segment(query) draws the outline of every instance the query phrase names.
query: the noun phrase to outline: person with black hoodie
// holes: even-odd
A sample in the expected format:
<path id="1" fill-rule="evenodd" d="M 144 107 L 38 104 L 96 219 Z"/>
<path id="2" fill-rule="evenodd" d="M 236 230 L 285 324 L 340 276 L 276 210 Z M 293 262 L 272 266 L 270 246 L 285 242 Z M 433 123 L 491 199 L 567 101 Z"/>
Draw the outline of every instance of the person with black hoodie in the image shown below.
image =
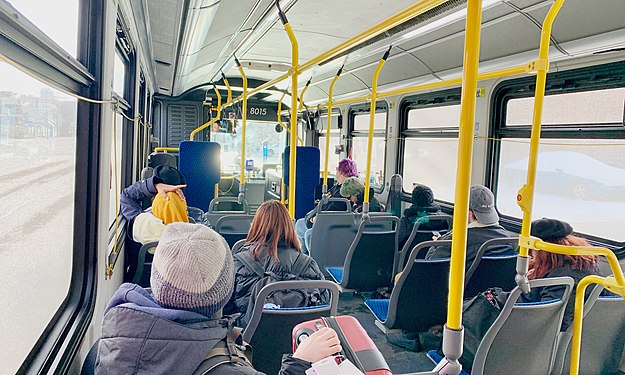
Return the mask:
<path id="1" fill-rule="evenodd" d="M 341 187 L 340 192 L 341 195 L 347 198 L 353 203 L 352 210 L 356 213 L 362 212 L 362 209 L 364 201 L 364 195 L 365 185 L 363 181 L 357 177 L 350 177 L 344 181 Z M 369 194 L 369 212 L 378 212 L 382 211 L 381 205 L 374 195 L 374 189 L 370 187 Z"/>
<path id="2" fill-rule="evenodd" d="M 433 191 L 428 186 L 422 185 L 416 185 L 412 192 L 412 205 L 408 208 L 404 210 L 404 213 L 399 223 L 398 238 L 399 249 L 402 249 L 412 231 L 417 220 L 423 217 L 434 214 L 440 214 L 441 212 L 440 206 L 434 202 L 434 198 Z M 426 218 L 420 225 L 420 229 L 437 229 L 437 226 L 433 223 L 429 223 Z"/>

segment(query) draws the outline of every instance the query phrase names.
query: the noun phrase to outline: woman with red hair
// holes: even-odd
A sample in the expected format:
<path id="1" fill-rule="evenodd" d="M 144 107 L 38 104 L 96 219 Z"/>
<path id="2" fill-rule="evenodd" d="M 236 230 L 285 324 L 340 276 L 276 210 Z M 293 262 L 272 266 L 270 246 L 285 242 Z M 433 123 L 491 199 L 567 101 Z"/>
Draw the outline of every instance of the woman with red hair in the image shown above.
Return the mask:
<path id="1" fill-rule="evenodd" d="M 551 278 L 567 276 L 574 279 L 576 288 L 578 282 L 585 276 L 598 274 L 596 256 L 573 256 L 553 253 L 542 251 L 532 250 L 528 275 L 529 279 Z M 556 219 L 543 218 L 533 222 L 531 228 L 531 235 L 539 238 L 546 242 L 568 246 L 591 246 L 585 239 L 572 235 L 573 229 L 570 224 Z M 537 302 L 562 298 L 565 290 L 565 286 L 549 286 L 545 287 L 534 288 L 528 293 L 521 296 L 518 302 Z M 575 294 L 575 287 L 566 307 L 561 330 L 566 330 L 573 321 Z"/>

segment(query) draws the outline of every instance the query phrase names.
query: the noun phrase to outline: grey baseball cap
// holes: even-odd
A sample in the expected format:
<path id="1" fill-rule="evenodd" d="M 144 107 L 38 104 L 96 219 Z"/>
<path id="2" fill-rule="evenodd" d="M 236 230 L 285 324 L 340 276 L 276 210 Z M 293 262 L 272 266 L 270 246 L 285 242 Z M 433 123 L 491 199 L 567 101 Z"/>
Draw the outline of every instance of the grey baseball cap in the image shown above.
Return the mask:
<path id="1" fill-rule="evenodd" d="M 482 185 L 475 185 L 470 187 L 470 194 L 469 207 L 473 212 L 479 223 L 488 225 L 498 223 L 499 217 L 495 208 L 494 196 L 490 189 Z"/>

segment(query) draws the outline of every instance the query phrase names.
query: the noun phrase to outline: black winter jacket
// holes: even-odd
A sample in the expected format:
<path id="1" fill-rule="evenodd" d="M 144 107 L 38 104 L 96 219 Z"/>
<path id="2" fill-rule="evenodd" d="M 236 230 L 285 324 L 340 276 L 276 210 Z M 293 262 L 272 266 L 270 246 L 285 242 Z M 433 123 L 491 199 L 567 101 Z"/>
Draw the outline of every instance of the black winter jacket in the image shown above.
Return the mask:
<path id="1" fill-rule="evenodd" d="M 343 203 L 335 202 L 320 203 L 321 205 L 321 211 L 343 211 L 345 206 Z M 340 192 L 341 184 L 335 184 L 328 190 L 328 194 L 330 198 L 342 198 Z M 313 224 L 312 219 L 316 216 L 318 207 L 316 207 L 305 215 L 307 228 L 311 229 Z"/>
<path id="2" fill-rule="evenodd" d="M 399 249 L 401 250 L 410 236 L 416 222 L 420 218 L 428 215 L 441 214 L 440 205 L 435 205 L 427 207 L 418 207 L 414 205 L 404 210 L 404 214 L 399 223 L 398 238 Z M 439 228 L 440 222 L 428 223 L 430 222 L 422 222 L 419 227 L 422 230 L 434 230 Z"/>
<path id="3" fill-rule="evenodd" d="M 250 318 L 251 311 L 248 312 L 248 306 L 250 302 L 252 288 L 261 278 L 252 270 L 248 269 L 240 259 L 244 257 L 249 262 L 255 262 L 267 273 L 271 272 L 280 275 L 290 274 L 293 266 L 298 256 L 309 257 L 296 250 L 279 244 L 278 251 L 279 263 L 272 256 L 267 256 L 257 261 L 252 258 L 252 249 L 246 246 L 234 256 L 235 279 L 235 286 L 233 296 L 228 304 L 223 310 L 227 314 L 241 313 L 240 322 L 242 326 L 246 326 Z M 324 280 L 324 277 L 316 262 L 313 259 L 307 270 L 300 274 L 299 280 Z M 325 304 L 329 302 L 329 292 L 325 289 L 321 294 L 321 303 Z"/>
<path id="4" fill-rule="evenodd" d="M 382 207 L 379 201 L 375 197 L 374 193 L 375 193 L 373 188 L 370 188 L 369 193 L 369 212 L 382 212 Z M 357 196 L 358 203 L 354 204 L 352 209 L 354 213 L 361 213 L 364 201 L 364 192 Z"/>

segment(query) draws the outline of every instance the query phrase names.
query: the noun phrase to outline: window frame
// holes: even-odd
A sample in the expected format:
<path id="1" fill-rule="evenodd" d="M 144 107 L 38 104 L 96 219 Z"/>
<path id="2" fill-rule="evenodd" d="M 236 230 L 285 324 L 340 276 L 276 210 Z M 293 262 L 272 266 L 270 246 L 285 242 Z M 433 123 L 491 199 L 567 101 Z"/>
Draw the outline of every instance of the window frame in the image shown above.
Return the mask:
<path id="1" fill-rule="evenodd" d="M 370 114 L 370 104 L 368 103 L 359 104 L 350 106 L 348 110 L 348 125 L 346 138 L 344 139 L 347 152 L 346 153 L 349 158 L 352 158 L 353 146 L 353 138 L 361 138 L 368 137 L 368 131 L 360 130 L 354 130 L 355 118 L 358 115 L 366 115 Z M 389 106 L 386 100 L 378 100 L 376 103 L 376 114 L 382 112 L 386 113 L 386 121 L 385 128 L 376 130 L 374 128 L 373 138 L 383 138 L 385 142 L 384 155 L 384 174 L 382 177 L 382 185 L 371 184 L 377 194 L 383 192 L 386 182 L 386 169 L 388 142 L 387 136 L 388 128 Z"/>
<path id="2" fill-rule="evenodd" d="M 501 149 L 501 142 L 496 140 L 507 138 L 522 138 L 529 139 L 531 135 L 531 125 L 522 125 L 506 126 L 506 115 L 508 102 L 513 99 L 534 97 L 535 77 L 531 76 L 503 81 L 494 88 L 491 100 L 489 127 L 489 139 L 487 147 L 486 183 L 497 197 Z M 625 87 L 625 61 L 611 63 L 552 73 L 548 74 L 545 95 L 563 94 L 587 91 L 594 91 Z M 541 128 L 541 139 L 625 139 L 625 107 L 624 109 L 624 124 L 620 125 L 608 124 L 573 124 L 547 125 Z M 501 222 L 509 229 L 520 232 L 522 219 L 503 214 L 498 211 Z M 583 235 L 592 243 L 618 247 L 625 245 L 625 242 L 619 242 L 587 234 Z"/>
<path id="3" fill-rule="evenodd" d="M 433 128 L 408 128 L 408 124 L 409 112 L 415 109 L 441 107 L 455 105 L 459 105 L 461 100 L 461 88 L 453 88 L 445 90 L 416 95 L 406 97 L 401 101 L 399 109 L 399 117 L 400 135 L 398 140 L 396 173 L 404 177 L 404 157 L 407 138 L 433 138 L 458 139 L 459 135 L 459 123 L 457 127 Z M 411 192 L 405 191 L 402 185 L 402 201 L 411 202 Z M 442 203 L 443 206 L 449 208 L 453 207 L 453 202 L 436 199 L 437 202 Z"/>

